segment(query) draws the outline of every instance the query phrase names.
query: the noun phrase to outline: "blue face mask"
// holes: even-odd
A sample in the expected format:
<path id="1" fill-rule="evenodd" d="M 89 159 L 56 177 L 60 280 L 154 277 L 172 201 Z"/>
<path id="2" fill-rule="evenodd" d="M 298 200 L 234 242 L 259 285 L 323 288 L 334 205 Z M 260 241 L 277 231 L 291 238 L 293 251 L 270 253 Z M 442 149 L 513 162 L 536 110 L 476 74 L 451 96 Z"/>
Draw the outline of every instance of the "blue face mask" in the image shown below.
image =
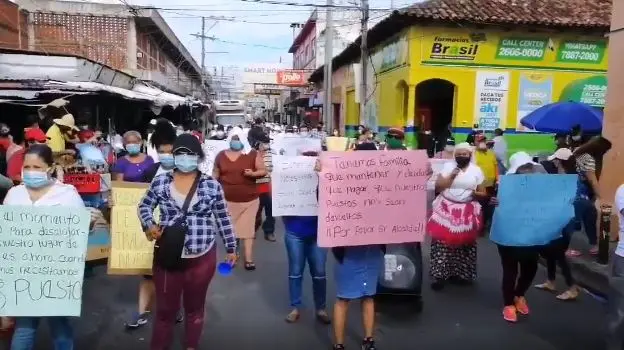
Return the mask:
<path id="1" fill-rule="evenodd" d="M 198 166 L 198 156 L 196 155 L 181 154 L 174 157 L 175 167 L 180 171 L 184 173 L 188 173 L 197 170 Z"/>
<path id="2" fill-rule="evenodd" d="M 22 177 L 25 187 L 36 189 L 44 187 L 50 183 L 50 179 L 47 173 L 48 172 L 38 171 L 24 170 L 22 173 Z"/>
<path id="3" fill-rule="evenodd" d="M 137 155 L 141 153 L 141 146 L 138 144 L 127 144 L 125 148 L 127 148 L 126 149 L 130 155 Z"/>
<path id="4" fill-rule="evenodd" d="M 158 158 L 163 169 L 173 169 L 175 166 L 174 156 L 172 154 L 166 153 L 158 153 Z"/>
<path id="5" fill-rule="evenodd" d="M 231 140 L 230 143 L 230 148 L 235 151 L 239 151 L 243 149 L 244 147 L 243 143 L 239 140 Z"/>

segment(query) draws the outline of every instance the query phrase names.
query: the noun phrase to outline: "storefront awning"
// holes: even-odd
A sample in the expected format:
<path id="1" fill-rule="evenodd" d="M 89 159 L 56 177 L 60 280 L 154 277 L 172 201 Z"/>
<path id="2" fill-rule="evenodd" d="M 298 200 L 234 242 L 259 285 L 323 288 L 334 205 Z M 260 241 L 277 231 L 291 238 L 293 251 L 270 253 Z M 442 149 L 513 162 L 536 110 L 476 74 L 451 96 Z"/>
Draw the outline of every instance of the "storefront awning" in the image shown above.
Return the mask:
<path id="1" fill-rule="evenodd" d="M 141 84 L 135 84 L 132 90 L 134 92 L 154 97 L 155 104 L 166 105 L 173 105 L 178 106 L 184 104 L 190 104 L 194 102 L 190 98 L 186 98 L 178 95 L 165 92 L 157 88 Z"/>

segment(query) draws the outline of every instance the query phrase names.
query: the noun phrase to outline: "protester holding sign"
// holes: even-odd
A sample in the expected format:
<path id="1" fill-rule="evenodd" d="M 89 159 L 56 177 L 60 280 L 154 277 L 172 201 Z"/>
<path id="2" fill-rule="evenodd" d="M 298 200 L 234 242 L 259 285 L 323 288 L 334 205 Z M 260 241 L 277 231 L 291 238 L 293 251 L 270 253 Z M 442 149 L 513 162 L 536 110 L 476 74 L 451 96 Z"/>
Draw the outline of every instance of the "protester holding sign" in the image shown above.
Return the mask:
<path id="1" fill-rule="evenodd" d="M 155 162 L 151 157 L 141 152 L 142 138 L 139 132 L 135 131 L 127 131 L 123 136 L 123 144 L 128 154 L 118 159 L 111 169 L 112 176 L 112 180 L 116 181 L 137 182 L 151 182 L 145 177 L 150 173 L 154 166 Z M 154 288 L 151 275 L 144 275 L 143 279 L 139 285 L 138 310 L 133 314 L 132 318 L 125 323 L 125 327 L 129 329 L 136 329 L 148 323 L 149 310 L 154 298 Z M 128 232 L 129 235 L 138 234 L 137 232 Z"/>
<path id="2" fill-rule="evenodd" d="M 275 218 L 273 217 L 272 206 L 272 186 L 271 182 L 272 162 L 272 156 L 270 146 L 270 141 L 268 137 L 259 141 L 258 150 L 260 156 L 262 157 L 266 171 L 266 175 L 256 180 L 259 197 L 259 207 L 256 215 L 255 224 L 255 231 L 262 227 L 266 241 L 276 242 L 274 231 L 275 231 Z M 264 221 L 262 217 L 264 211 L 265 216 Z"/>
<path id="3" fill-rule="evenodd" d="M 199 344 L 204 321 L 206 294 L 216 266 L 216 228 L 224 241 L 227 254 L 226 259 L 228 263 L 234 264 L 236 260 L 235 250 L 236 244 L 221 185 L 209 176 L 201 173 L 197 166 L 204 156 L 199 140 L 191 134 L 182 134 L 176 138 L 173 149 L 175 168 L 174 172 L 162 174 L 155 178 L 139 205 L 139 217 L 148 239 L 156 240 L 154 254 L 154 265 L 153 269 L 157 300 L 156 318 L 153 331 L 151 346 L 151 350 L 160 350 L 167 349 L 171 346 L 176 315 L 182 297 L 186 319 L 186 324 L 184 349 L 197 349 Z M 153 212 L 158 206 L 161 213 L 160 223 L 156 224 Z"/>
<path id="4" fill-rule="evenodd" d="M 220 152 L 215 159 L 213 177 L 218 180 L 223 188 L 227 202 L 227 207 L 235 227 L 236 238 L 243 241 L 245 269 L 249 271 L 255 270 L 256 266 L 253 259 L 253 244 L 255 237 L 255 222 L 259 204 L 259 197 L 255 180 L 266 175 L 264 160 L 256 150 L 251 150 L 248 154 L 244 153 L 243 135 L 241 130 L 230 135 L 229 149 Z"/>
<path id="5" fill-rule="evenodd" d="M 312 280 L 313 294 L 317 321 L 329 325 L 331 321 L 326 309 L 326 277 L 325 268 L 327 257 L 327 250 L 319 247 L 317 243 L 318 221 L 318 216 L 283 216 L 285 228 L 285 242 L 287 253 L 289 270 L 288 274 L 290 303 L 293 308 L 286 318 L 286 322 L 293 323 L 299 320 L 302 303 L 302 289 L 304 268 L 307 260 Z M 313 152 L 307 152 L 303 155 L 310 157 L 316 157 L 319 153 Z"/>
<path id="6" fill-rule="evenodd" d="M 472 147 L 467 143 L 461 143 L 455 147 L 455 162 L 447 163 L 440 173 L 436 181 L 436 192 L 440 193 L 432 203 L 432 214 L 427 224 L 427 231 L 432 236 L 430 258 L 430 272 L 432 279 L 432 289 L 437 290 L 442 289 L 447 281 L 454 280 L 460 283 L 471 283 L 477 278 L 477 249 L 476 240 L 483 225 L 482 209 L 477 199 L 486 194 L 483 186 L 484 176 L 480 168 L 471 161 L 472 155 Z"/>
<path id="7" fill-rule="evenodd" d="M 54 178 L 53 165 L 53 152 L 47 145 L 32 145 L 25 153 L 22 173 L 23 179 L 23 184 L 13 187 L 8 193 L 4 201 L 4 205 L 26 206 L 51 206 L 56 207 L 60 206 L 72 208 L 85 208 L 82 198 L 73 186 L 60 183 Z M 17 317 L 15 330 L 12 342 L 11 349 L 33 349 L 37 330 L 40 320 L 45 319 L 49 324 L 55 348 L 60 349 L 73 349 L 73 331 L 68 317 L 58 316 L 60 317 Z M 86 252 L 86 239 L 83 251 L 75 251 L 76 256 L 84 256 Z"/>
<path id="8" fill-rule="evenodd" d="M 497 244 L 503 272 L 502 287 L 504 306 L 502 314 L 504 319 L 509 322 L 518 322 L 517 314 L 528 315 L 530 311 L 525 296 L 537 272 L 539 252 L 543 246 L 560 237 L 562 230 L 574 217 L 573 199 L 575 198 L 577 175 L 545 175 L 541 165 L 532 161 L 531 157 L 523 151 L 510 156 L 510 170 L 501 180 L 497 197 L 492 198 L 492 205 L 497 205 L 489 238 Z"/>
<path id="9" fill-rule="evenodd" d="M 334 350 L 344 350 L 346 321 L 349 303 L 353 301 L 360 300 L 362 304 L 362 316 L 364 327 L 364 338 L 362 342 L 362 350 L 376 350 L 374 338 L 375 314 L 375 305 L 373 297 L 376 295 L 379 276 L 383 270 L 384 262 L 384 245 L 360 245 L 358 246 L 336 247 L 332 248 L 332 252 L 336 260 L 335 271 L 335 279 L 337 291 L 337 299 L 335 303 L 333 316 L 335 339 Z M 376 146 L 371 142 L 364 142 L 356 146 L 356 151 L 377 151 Z M 321 166 L 319 162 L 316 171 L 321 171 Z"/>

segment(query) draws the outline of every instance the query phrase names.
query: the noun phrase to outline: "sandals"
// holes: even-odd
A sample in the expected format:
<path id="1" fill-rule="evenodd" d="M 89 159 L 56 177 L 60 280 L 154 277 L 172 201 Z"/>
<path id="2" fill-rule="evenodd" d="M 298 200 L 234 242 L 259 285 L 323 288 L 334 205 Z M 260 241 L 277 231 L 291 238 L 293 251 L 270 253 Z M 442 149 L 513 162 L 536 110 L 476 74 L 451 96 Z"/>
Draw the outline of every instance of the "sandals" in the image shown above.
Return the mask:
<path id="1" fill-rule="evenodd" d="M 557 299 L 561 301 L 572 301 L 576 300 L 579 294 L 578 290 L 576 289 L 570 289 L 556 296 Z"/>
<path id="2" fill-rule="evenodd" d="M 544 283 L 535 285 L 534 287 L 541 290 L 552 292 L 556 292 L 556 289 L 552 283 L 546 282 Z"/>
<path id="3" fill-rule="evenodd" d="M 256 270 L 256 266 L 254 262 L 245 262 L 244 265 L 245 270 L 249 271 L 253 271 Z"/>
<path id="4" fill-rule="evenodd" d="M 317 311 L 316 316 L 317 321 L 321 323 L 322 324 L 327 325 L 331 324 L 331 319 L 330 317 L 325 310 L 319 310 L 321 311 Z"/>
<path id="5" fill-rule="evenodd" d="M 288 323 L 294 323 L 298 321 L 300 317 L 300 313 L 298 310 L 294 309 L 286 316 L 285 321 Z"/>

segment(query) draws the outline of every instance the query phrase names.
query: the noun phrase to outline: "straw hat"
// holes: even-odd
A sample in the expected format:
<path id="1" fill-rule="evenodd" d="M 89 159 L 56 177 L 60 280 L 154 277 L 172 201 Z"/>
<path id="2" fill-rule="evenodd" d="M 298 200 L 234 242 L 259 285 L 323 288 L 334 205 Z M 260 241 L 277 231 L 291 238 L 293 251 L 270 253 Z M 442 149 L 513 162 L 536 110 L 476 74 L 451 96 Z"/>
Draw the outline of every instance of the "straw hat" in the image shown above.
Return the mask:
<path id="1" fill-rule="evenodd" d="M 75 126 L 75 121 L 73 115 L 68 113 L 68 114 L 63 115 L 62 117 L 58 119 L 54 119 L 53 121 L 56 125 L 63 126 L 79 131 L 79 128 Z"/>

